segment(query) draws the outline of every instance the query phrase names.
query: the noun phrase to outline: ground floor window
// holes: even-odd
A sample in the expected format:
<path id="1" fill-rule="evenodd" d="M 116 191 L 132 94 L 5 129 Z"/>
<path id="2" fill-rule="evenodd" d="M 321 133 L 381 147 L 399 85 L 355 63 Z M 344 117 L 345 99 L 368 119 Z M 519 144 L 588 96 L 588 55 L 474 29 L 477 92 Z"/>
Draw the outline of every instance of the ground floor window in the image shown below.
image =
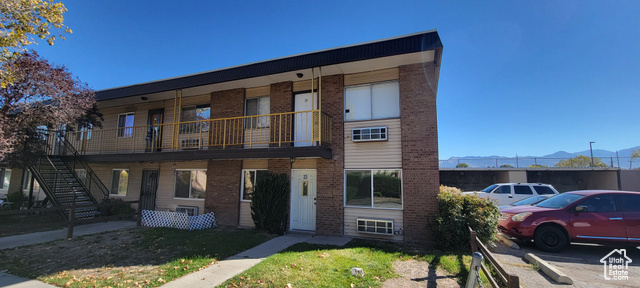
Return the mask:
<path id="1" fill-rule="evenodd" d="M 112 173 L 112 177 L 110 194 L 116 196 L 126 196 L 127 192 L 129 173 L 129 169 L 114 169 Z"/>
<path id="2" fill-rule="evenodd" d="M 30 171 L 28 170 L 26 170 L 24 174 L 23 182 L 22 187 L 23 191 L 30 191 L 31 183 L 32 180 L 34 180 L 34 191 L 38 191 L 40 188 L 38 181 L 34 179 L 32 179 L 32 175 Z"/>
<path id="3" fill-rule="evenodd" d="M 175 183 L 174 198 L 201 199 L 205 198 L 206 183 L 207 179 L 206 170 L 176 170 L 175 177 Z"/>
<path id="4" fill-rule="evenodd" d="M 379 208 L 402 209 L 402 174 L 400 169 L 359 169 L 357 170 L 345 170 L 345 206 Z"/>
<path id="5" fill-rule="evenodd" d="M 267 173 L 267 170 L 255 170 L 245 169 L 242 171 L 241 188 L 241 200 L 250 201 L 253 192 L 256 184 L 257 180 Z"/>
<path id="6" fill-rule="evenodd" d="M 11 169 L 7 169 L 4 168 L 0 169 L 0 190 L 8 190 L 10 182 L 11 176 Z"/>

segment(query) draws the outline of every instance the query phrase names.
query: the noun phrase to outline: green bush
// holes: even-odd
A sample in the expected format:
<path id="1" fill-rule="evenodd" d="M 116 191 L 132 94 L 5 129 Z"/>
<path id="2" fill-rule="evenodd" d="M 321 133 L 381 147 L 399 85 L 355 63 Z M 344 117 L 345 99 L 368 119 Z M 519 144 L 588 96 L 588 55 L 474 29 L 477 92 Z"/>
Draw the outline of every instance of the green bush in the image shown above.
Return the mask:
<path id="1" fill-rule="evenodd" d="M 104 205 L 100 207 L 101 216 L 122 215 L 133 214 L 135 211 L 129 204 L 124 202 L 121 198 L 108 198 L 103 200 L 102 205 Z"/>
<path id="2" fill-rule="evenodd" d="M 23 205 L 26 206 L 26 203 L 24 203 L 28 200 L 28 196 L 24 195 L 22 191 L 13 191 L 15 192 L 8 193 L 7 196 L 7 202 L 11 202 L 10 209 L 12 210 L 16 210 L 20 209 Z"/>
<path id="3" fill-rule="evenodd" d="M 501 214 L 495 203 L 488 199 L 472 196 L 465 196 L 459 193 L 459 189 L 445 186 L 441 186 L 438 197 L 439 205 L 439 213 L 436 219 L 436 228 L 437 242 L 440 249 L 445 250 L 469 250 L 469 245 L 470 235 L 467 226 L 471 227 L 476 232 L 478 237 L 484 244 L 494 240 L 495 234 L 497 231 L 498 220 Z"/>
<path id="4" fill-rule="evenodd" d="M 288 174 L 274 174 L 269 172 L 262 177 L 258 178 L 253 192 L 251 206 L 251 213 L 256 229 L 265 231 L 274 234 L 283 234 L 286 229 L 286 217 L 288 212 L 287 205 L 289 199 L 290 189 L 290 184 Z"/>

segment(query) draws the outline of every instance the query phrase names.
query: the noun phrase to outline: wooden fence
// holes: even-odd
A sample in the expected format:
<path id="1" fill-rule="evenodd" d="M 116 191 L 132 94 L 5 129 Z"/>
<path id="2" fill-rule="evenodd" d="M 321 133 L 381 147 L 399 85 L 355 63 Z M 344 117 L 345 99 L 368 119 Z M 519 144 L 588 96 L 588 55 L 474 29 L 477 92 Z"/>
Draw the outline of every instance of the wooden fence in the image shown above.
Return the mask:
<path id="1" fill-rule="evenodd" d="M 503 266 L 499 263 L 495 257 L 478 238 L 476 232 L 469 228 L 470 232 L 470 241 L 472 252 L 480 252 L 486 261 L 483 261 L 481 268 L 492 286 L 495 288 L 501 287 L 514 288 L 520 288 L 519 279 L 517 275 L 507 273 Z M 485 264 L 485 262 L 495 271 L 496 278 L 489 270 Z"/>

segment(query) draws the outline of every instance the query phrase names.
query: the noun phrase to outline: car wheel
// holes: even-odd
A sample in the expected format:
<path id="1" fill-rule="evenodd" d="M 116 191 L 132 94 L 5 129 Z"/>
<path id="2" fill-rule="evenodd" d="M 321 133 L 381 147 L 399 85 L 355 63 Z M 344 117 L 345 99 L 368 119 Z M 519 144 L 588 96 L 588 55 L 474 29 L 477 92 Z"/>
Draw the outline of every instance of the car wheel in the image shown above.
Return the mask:
<path id="1" fill-rule="evenodd" d="M 535 245 L 540 249 L 544 251 L 551 252 L 557 252 L 565 248 L 568 243 L 568 240 L 565 234 L 560 228 L 552 226 L 544 226 L 537 229 L 535 233 L 534 240 Z"/>

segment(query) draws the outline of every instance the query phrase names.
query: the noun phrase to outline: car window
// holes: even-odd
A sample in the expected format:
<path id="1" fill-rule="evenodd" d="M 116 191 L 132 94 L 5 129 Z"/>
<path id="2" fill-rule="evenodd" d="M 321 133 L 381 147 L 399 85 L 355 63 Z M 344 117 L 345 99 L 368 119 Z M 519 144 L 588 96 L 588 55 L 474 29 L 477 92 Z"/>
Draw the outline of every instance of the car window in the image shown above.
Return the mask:
<path id="1" fill-rule="evenodd" d="M 532 196 L 516 202 L 512 203 L 511 205 L 515 206 L 526 205 L 531 205 L 542 201 L 543 200 L 547 199 L 547 197 L 545 196 Z"/>
<path id="2" fill-rule="evenodd" d="M 491 193 L 492 190 L 496 187 L 498 186 L 494 184 L 492 185 L 491 185 L 480 191 L 482 192 Z"/>
<path id="3" fill-rule="evenodd" d="M 556 194 L 552 189 L 546 186 L 534 186 L 534 190 L 538 193 L 536 194 L 543 195 Z"/>
<path id="4" fill-rule="evenodd" d="M 529 186 L 520 185 L 516 185 L 515 187 L 514 185 L 514 193 L 517 194 L 525 194 L 532 195 L 533 193 L 533 192 Z"/>
<path id="5" fill-rule="evenodd" d="M 494 190 L 493 194 L 511 194 L 511 187 L 507 185 L 506 185 L 498 187 L 496 190 Z"/>
<path id="6" fill-rule="evenodd" d="M 619 194 L 618 196 L 619 198 L 622 211 L 627 212 L 640 212 L 640 195 L 626 194 Z"/>
<path id="7" fill-rule="evenodd" d="M 587 212 L 599 213 L 600 212 L 616 212 L 615 200 L 613 195 L 599 195 L 587 199 L 578 204 L 587 208 Z"/>
<path id="8" fill-rule="evenodd" d="M 539 207 L 550 208 L 562 208 L 567 207 L 567 206 L 584 197 L 586 197 L 584 195 L 574 194 L 561 194 L 554 196 L 535 205 Z"/>

